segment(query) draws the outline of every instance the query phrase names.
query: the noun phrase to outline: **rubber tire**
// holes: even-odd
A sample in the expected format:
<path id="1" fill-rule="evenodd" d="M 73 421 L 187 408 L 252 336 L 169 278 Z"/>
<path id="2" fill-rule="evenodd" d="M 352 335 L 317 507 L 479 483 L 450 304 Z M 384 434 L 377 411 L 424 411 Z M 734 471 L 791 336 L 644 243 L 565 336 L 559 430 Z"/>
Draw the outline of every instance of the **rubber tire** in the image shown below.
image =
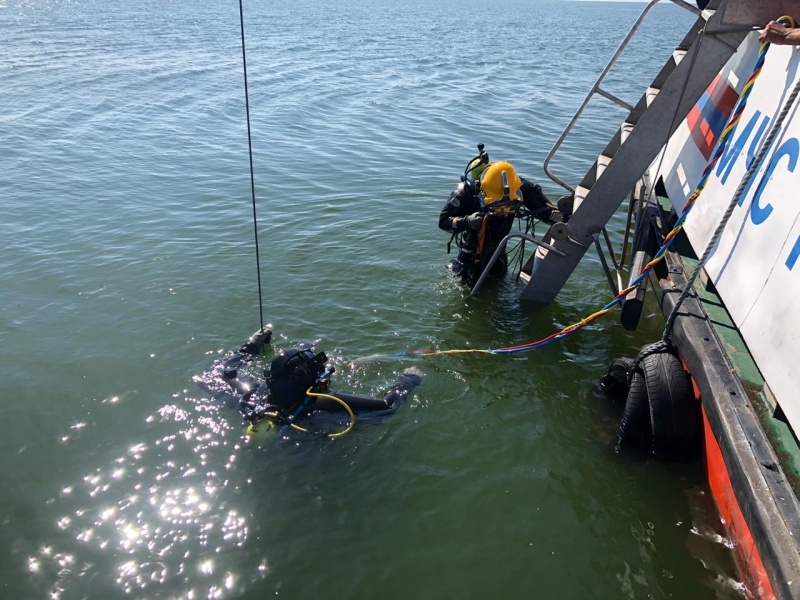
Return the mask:
<path id="1" fill-rule="evenodd" d="M 620 452 L 635 449 L 649 449 L 652 444 L 652 435 L 650 409 L 644 372 L 640 364 L 632 375 L 623 414 L 617 436 L 616 451 Z"/>
<path id="2" fill-rule="evenodd" d="M 684 461 L 696 458 L 701 446 L 699 405 L 694 396 L 690 377 L 684 370 L 680 360 L 674 352 L 663 352 L 646 356 L 640 363 L 644 376 L 650 415 L 650 428 L 652 435 L 651 453 L 658 459 L 670 461 Z"/>
<path id="3" fill-rule="evenodd" d="M 604 394 L 608 397 L 621 398 L 626 398 L 628 391 L 628 375 L 634 359 L 622 357 L 614 360 L 608 368 L 605 374 L 599 381 L 599 385 Z"/>

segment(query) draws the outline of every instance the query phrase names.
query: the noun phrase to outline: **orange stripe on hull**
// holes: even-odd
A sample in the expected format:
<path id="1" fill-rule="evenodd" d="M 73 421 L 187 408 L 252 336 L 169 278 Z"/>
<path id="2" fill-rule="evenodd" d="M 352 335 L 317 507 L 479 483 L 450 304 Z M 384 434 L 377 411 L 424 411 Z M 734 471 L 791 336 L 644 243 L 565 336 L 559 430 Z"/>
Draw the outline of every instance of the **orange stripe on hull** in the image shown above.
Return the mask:
<path id="1" fill-rule="evenodd" d="M 705 410 L 703 411 L 706 465 L 710 487 L 727 533 L 733 544 L 735 561 L 749 598 L 761 600 L 771 600 L 776 597 L 751 534 L 735 495 L 721 450 L 708 421 Z"/>

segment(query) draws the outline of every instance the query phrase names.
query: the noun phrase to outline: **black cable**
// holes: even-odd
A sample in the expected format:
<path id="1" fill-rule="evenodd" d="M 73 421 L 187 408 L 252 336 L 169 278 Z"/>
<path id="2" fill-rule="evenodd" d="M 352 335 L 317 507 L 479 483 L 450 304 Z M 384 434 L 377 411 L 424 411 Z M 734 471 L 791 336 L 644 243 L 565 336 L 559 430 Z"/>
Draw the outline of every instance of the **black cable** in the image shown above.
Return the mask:
<path id="1" fill-rule="evenodd" d="M 243 7 L 242 0 L 239 0 L 241 37 L 245 96 L 248 140 L 249 159 L 251 187 L 256 261 L 257 276 L 258 284 L 260 326 L 263 331 L 264 327 L 262 289 L 260 267 L 260 256 L 258 238 L 258 232 L 253 160 L 251 131 L 248 86 L 246 62 L 245 41 L 243 11 Z"/>

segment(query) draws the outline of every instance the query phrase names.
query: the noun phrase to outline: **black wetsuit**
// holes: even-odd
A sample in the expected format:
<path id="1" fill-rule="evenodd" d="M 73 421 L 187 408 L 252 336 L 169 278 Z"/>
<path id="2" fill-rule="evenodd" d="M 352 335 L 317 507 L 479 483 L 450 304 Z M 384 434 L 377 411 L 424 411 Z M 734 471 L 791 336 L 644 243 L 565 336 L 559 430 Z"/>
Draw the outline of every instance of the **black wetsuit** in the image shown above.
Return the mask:
<path id="1" fill-rule="evenodd" d="M 480 200 L 472 185 L 461 182 L 456 186 L 442 210 L 439 219 L 439 228 L 456 236 L 460 250 L 457 260 L 451 262 L 450 268 L 470 287 L 476 283 L 484 268 L 504 237 L 510 233 L 515 217 L 515 212 L 489 214 L 486 224 L 482 248 L 480 248 L 480 233 L 466 227 L 465 217 L 477 212 L 488 212 L 481 207 Z M 529 210 L 533 217 L 550 223 L 563 220 L 560 214 L 543 193 L 540 186 L 521 178 L 522 182 L 521 190 L 524 206 Z M 492 267 L 491 275 L 503 275 L 507 268 L 507 258 L 504 252 Z"/>
<path id="2" fill-rule="evenodd" d="M 236 352 L 219 362 L 222 378 L 228 388 L 237 394 L 239 410 L 248 421 L 257 421 L 269 413 L 279 413 L 281 421 L 299 419 L 315 411 L 336 412 L 345 410 L 340 403 L 330 398 L 322 397 L 307 397 L 306 390 L 311 388 L 313 392 L 335 397 L 347 404 L 354 413 L 380 416 L 393 413 L 422 380 L 421 372 L 407 370 L 400 375 L 382 398 L 366 397 L 332 391 L 328 386 L 333 369 L 326 370 L 325 364 L 327 359 L 324 353 L 315 354 L 308 349 L 292 349 L 280 352 L 273 360 L 264 382 L 239 373 L 239 369 L 252 362 L 265 344 L 269 343 L 272 333 L 265 328 L 256 333 Z"/>

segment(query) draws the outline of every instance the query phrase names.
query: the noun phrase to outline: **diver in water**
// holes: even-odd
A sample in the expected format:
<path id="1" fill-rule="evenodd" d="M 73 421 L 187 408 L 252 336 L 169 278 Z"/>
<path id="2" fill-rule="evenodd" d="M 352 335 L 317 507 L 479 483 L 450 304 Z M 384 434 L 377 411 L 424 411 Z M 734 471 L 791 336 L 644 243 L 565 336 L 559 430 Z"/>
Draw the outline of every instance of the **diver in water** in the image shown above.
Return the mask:
<path id="1" fill-rule="evenodd" d="M 460 251 L 457 259 L 450 261 L 448 268 L 471 288 L 476 283 L 500 243 L 510 232 L 516 218 L 527 220 L 526 228 L 536 219 L 550 224 L 567 221 L 569 214 L 562 213 L 543 193 L 541 187 L 519 176 L 513 166 L 507 162 L 491 162 L 483 144 L 478 144 L 479 154 L 468 163 L 460 182 L 451 193 L 440 214 L 439 228 L 452 234 L 451 243 L 454 238 Z M 501 275 L 506 272 L 508 260 L 505 251 L 493 265 L 490 275 Z"/>
<path id="2" fill-rule="evenodd" d="M 236 352 L 221 361 L 222 379 L 238 396 L 238 407 L 244 418 L 251 423 L 267 420 L 278 426 L 290 426 L 311 433 L 322 433 L 298 426 L 297 422 L 317 412 L 347 414 L 351 420 L 351 427 L 356 417 L 368 414 L 375 417 L 384 416 L 395 412 L 413 389 L 421 383 L 422 375 L 418 371 L 405 370 L 382 398 L 364 397 L 330 390 L 330 379 L 335 370 L 329 363 L 324 352 L 314 353 L 308 345 L 279 351 L 273 358 L 269 368 L 264 372 L 265 380 L 261 381 L 239 374 L 239 369 L 253 361 L 265 345 L 270 342 L 272 334 L 270 329 L 265 328 L 258 331 Z"/>

